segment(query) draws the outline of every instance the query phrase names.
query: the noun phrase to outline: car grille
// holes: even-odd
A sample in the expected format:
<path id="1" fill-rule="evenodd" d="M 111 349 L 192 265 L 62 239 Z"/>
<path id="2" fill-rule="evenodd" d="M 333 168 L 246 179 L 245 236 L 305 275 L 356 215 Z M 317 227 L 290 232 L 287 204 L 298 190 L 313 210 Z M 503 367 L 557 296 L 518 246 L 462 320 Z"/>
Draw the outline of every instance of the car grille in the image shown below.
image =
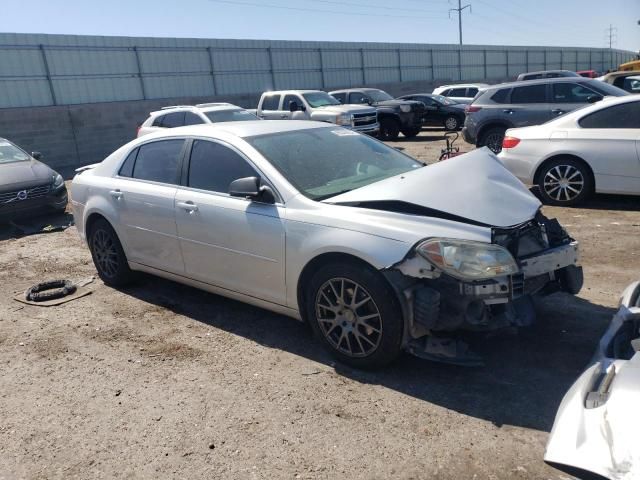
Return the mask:
<path id="1" fill-rule="evenodd" d="M 377 114 L 366 113 L 362 114 L 353 114 L 354 120 L 354 126 L 361 126 L 374 125 L 377 121 Z"/>
<path id="2" fill-rule="evenodd" d="M 50 190 L 50 185 L 49 184 L 13 191 L 0 193 L 0 205 L 23 201 L 46 196 Z"/>

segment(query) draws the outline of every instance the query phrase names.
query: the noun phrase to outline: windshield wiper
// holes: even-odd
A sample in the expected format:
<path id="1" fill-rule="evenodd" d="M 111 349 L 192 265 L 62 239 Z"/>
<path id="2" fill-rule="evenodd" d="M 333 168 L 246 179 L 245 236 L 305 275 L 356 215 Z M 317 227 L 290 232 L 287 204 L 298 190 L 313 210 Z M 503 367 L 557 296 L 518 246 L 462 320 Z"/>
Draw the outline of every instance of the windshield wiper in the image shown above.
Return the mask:
<path id="1" fill-rule="evenodd" d="M 315 198 L 315 201 L 322 201 L 329 198 L 343 194 L 351 191 L 354 189 L 347 189 L 333 193 L 320 196 Z"/>

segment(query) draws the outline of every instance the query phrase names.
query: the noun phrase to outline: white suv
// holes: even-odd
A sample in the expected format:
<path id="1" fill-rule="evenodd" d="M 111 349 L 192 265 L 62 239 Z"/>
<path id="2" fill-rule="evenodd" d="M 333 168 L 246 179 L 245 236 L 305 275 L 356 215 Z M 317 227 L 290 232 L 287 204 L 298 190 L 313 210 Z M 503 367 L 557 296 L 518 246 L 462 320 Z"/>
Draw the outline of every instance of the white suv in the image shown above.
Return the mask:
<path id="1" fill-rule="evenodd" d="M 193 106 L 185 105 L 172 106 L 164 107 L 158 111 L 151 112 L 149 117 L 138 129 L 137 135 L 138 137 L 168 128 L 181 127 L 179 126 L 235 121 L 239 121 L 258 120 L 259 118 L 252 113 L 238 106 L 227 103 L 206 103 Z"/>
<path id="2" fill-rule="evenodd" d="M 480 83 L 476 83 L 472 84 L 443 85 L 434 89 L 432 93 L 446 97 L 458 103 L 467 104 L 471 103 L 478 91 L 489 86 L 488 84 Z"/>

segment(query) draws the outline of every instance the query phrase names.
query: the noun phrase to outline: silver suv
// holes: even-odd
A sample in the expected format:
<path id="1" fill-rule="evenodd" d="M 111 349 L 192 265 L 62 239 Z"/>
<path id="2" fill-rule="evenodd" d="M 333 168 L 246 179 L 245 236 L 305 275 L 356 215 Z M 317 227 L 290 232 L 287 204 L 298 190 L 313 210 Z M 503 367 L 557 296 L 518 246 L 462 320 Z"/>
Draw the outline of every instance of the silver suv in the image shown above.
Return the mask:
<path id="1" fill-rule="evenodd" d="M 625 91 L 602 82 L 580 77 L 567 77 L 507 83 L 493 86 L 480 91 L 472 103 L 465 108 L 466 117 L 462 133 L 465 140 L 479 147 L 486 146 L 496 153 L 501 151 L 505 131 L 509 128 L 515 128 L 542 124 L 560 115 L 600 100 L 605 96 L 617 96 L 628 95 Z"/>

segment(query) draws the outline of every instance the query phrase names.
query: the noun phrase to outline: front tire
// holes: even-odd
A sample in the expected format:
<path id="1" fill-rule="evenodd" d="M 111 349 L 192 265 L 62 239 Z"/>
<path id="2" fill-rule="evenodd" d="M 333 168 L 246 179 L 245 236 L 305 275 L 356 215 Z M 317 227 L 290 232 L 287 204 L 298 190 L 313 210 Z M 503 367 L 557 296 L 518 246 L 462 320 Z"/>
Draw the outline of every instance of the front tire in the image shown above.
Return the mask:
<path id="1" fill-rule="evenodd" d="M 488 130 L 483 134 L 478 146 L 486 146 L 497 155 L 502 149 L 502 143 L 505 135 L 506 129 L 502 127 L 493 127 Z"/>
<path id="2" fill-rule="evenodd" d="M 133 273 L 130 269 L 124 251 L 115 231 L 107 221 L 103 219 L 98 219 L 91 227 L 88 237 L 88 242 L 94 264 L 99 275 L 105 284 L 115 287 L 121 287 L 130 283 L 133 279 Z"/>
<path id="3" fill-rule="evenodd" d="M 557 158 L 545 164 L 539 172 L 537 176 L 537 183 L 540 196 L 545 204 L 561 206 L 570 206 L 579 204 L 583 202 L 592 195 L 594 188 L 594 180 L 591 172 L 584 162 L 571 158 Z"/>
<path id="4" fill-rule="evenodd" d="M 445 130 L 450 131 L 456 131 L 460 129 L 460 125 L 461 123 L 458 117 L 451 115 L 447 117 L 446 117 L 443 123 Z"/>
<path id="5" fill-rule="evenodd" d="M 307 289 L 306 302 L 306 313 L 314 332 L 318 336 L 325 347 L 341 362 L 357 368 L 369 369 L 381 367 L 390 363 L 400 354 L 403 335 L 403 315 L 392 289 L 378 272 L 369 267 L 358 264 L 340 263 L 331 263 L 320 268 L 311 278 L 309 285 L 303 287 Z"/>
<path id="6" fill-rule="evenodd" d="M 413 127 L 415 128 L 410 128 L 402 130 L 402 134 L 407 138 L 412 138 L 418 135 L 421 131 L 421 127 Z"/>
<path id="7" fill-rule="evenodd" d="M 387 141 L 393 141 L 397 139 L 399 135 L 400 131 L 400 126 L 398 121 L 392 118 L 385 118 L 380 120 L 380 127 L 379 136 L 380 140 Z"/>

